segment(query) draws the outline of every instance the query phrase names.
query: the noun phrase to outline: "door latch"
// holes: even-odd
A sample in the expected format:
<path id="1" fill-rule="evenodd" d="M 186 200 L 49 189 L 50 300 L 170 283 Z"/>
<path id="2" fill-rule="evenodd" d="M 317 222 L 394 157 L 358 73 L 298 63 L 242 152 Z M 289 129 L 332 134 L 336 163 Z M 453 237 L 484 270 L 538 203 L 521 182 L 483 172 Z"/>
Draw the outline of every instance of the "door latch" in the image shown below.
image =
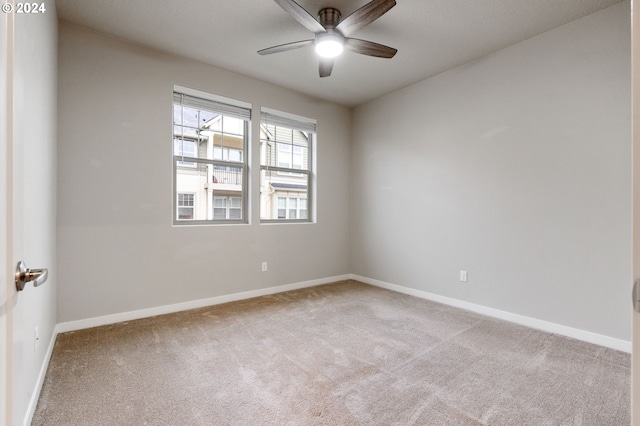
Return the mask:
<path id="1" fill-rule="evenodd" d="M 640 312 L 640 279 L 636 280 L 633 287 L 632 296 L 634 310 L 637 312 Z"/>
<path id="2" fill-rule="evenodd" d="M 29 269 L 23 261 L 20 261 L 17 266 L 15 276 L 16 288 L 19 292 L 23 290 L 27 282 L 33 281 L 34 287 L 38 287 L 46 281 L 48 277 L 48 271 L 46 268 L 42 269 Z"/>

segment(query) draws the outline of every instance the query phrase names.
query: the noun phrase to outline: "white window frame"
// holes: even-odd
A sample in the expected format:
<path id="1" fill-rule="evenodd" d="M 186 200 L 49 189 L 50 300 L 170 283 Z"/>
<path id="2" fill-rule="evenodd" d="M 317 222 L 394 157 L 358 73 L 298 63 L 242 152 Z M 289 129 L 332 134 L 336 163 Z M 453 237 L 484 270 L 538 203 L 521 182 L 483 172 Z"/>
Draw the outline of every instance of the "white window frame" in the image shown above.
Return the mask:
<path id="1" fill-rule="evenodd" d="M 177 194 L 177 201 L 176 199 L 177 206 L 176 217 L 180 217 L 180 209 L 184 209 L 189 208 L 192 210 L 192 218 L 195 217 L 196 207 L 196 194 L 187 192 L 181 192 Z M 185 205 L 181 204 L 181 199 L 180 201 L 181 196 L 191 196 L 193 205 Z M 194 219 L 179 219 L 185 221 L 190 221 Z"/>
<path id="2" fill-rule="evenodd" d="M 226 158 L 214 159 L 213 148 L 206 158 L 198 157 L 198 147 L 196 141 L 196 157 L 185 161 L 186 157 L 182 157 L 183 152 L 176 152 L 175 141 L 172 148 L 174 209 L 173 218 L 173 225 L 192 225 L 245 224 L 249 223 L 249 207 L 248 203 L 249 195 L 248 179 L 251 118 L 251 104 L 176 85 L 174 85 L 172 108 L 177 105 L 215 113 L 225 117 L 232 117 L 244 121 L 242 129 L 243 144 L 242 149 L 232 148 L 243 153 L 238 156 L 241 161 L 231 161 L 227 153 Z M 191 220 L 179 219 L 178 212 L 178 178 L 179 168 L 186 166 L 196 168 L 204 166 L 211 170 L 217 167 L 239 168 L 238 183 L 241 187 L 238 197 L 241 198 L 240 219 L 231 219 L 227 213 L 224 219 L 215 219 L 214 199 L 217 195 L 214 189 L 210 189 L 212 185 L 219 182 L 208 182 L 206 187 L 198 190 L 209 191 L 207 197 L 199 207 L 208 209 L 206 215 L 212 219 L 195 219 Z M 180 136 L 176 135 L 177 129 L 188 129 L 192 132 L 197 129 L 199 135 L 205 129 L 198 122 L 198 128 L 188 126 L 183 118 L 180 122 L 174 122 L 172 127 L 174 135 L 173 140 L 181 140 Z M 216 129 L 217 133 L 235 135 L 238 130 L 226 133 L 224 124 L 221 129 Z M 194 208 L 194 217 L 198 217 L 199 208 Z M 179 193 L 189 192 L 180 188 Z M 201 197 L 196 194 L 195 200 Z M 187 141 L 187 136 L 181 138 Z"/>
<path id="3" fill-rule="evenodd" d="M 316 124 L 315 120 L 287 113 L 266 108 L 261 108 L 261 124 L 266 132 L 269 125 L 273 125 L 306 133 L 308 137 L 307 156 L 307 169 L 302 169 L 304 161 L 297 165 L 294 160 L 294 149 L 297 145 L 293 144 L 293 137 L 291 142 L 277 140 L 277 133 L 270 136 L 274 139 L 262 139 L 260 144 L 271 145 L 275 152 L 275 161 L 278 166 L 271 166 L 263 163 L 261 158 L 261 187 L 265 187 L 262 180 L 265 171 L 275 172 L 279 175 L 306 177 L 306 197 L 298 197 L 307 199 L 307 211 L 306 218 L 289 218 L 288 207 L 286 218 L 278 218 L 278 198 L 272 199 L 271 216 L 275 216 L 274 220 L 261 218 L 261 223 L 306 222 L 314 222 L 313 212 L 314 202 L 314 158 L 316 139 Z M 280 144 L 291 146 L 289 162 L 281 162 L 280 155 Z M 267 153 L 264 160 L 268 164 L 271 156 Z M 263 211 L 264 206 L 260 204 L 260 211 Z M 298 154 L 302 159 L 305 154 Z M 286 163 L 287 167 L 282 167 Z M 263 199 L 261 196 L 261 204 Z"/>

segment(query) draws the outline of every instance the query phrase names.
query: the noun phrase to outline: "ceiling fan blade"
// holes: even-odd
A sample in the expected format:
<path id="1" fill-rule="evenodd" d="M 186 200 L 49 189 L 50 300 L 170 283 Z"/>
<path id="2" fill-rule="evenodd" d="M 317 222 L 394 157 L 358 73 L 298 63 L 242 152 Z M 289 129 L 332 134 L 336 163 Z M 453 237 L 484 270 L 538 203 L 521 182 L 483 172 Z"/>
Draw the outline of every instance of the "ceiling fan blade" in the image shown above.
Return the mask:
<path id="1" fill-rule="evenodd" d="M 324 27 L 311 15 L 301 6 L 293 0 L 273 0 L 278 4 L 303 26 L 309 30 L 315 33 L 322 32 L 326 31 Z"/>
<path id="2" fill-rule="evenodd" d="M 397 49 L 369 41 L 352 38 L 347 38 L 345 41 L 344 47 L 356 53 L 371 56 L 383 58 L 392 58 L 397 53 Z"/>
<path id="3" fill-rule="evenodd" d="M 360 8 L 347 17 L 338 24 L 335 29 L 337 30 L 346 37 L 376 20 L 396 5 L 396 0 L 373 0 Z"/>
<path id="4" fill-rule="evenodd" d="M 319 67 L 319 74 L 321 78 L 330 76 L 333 68 L 334 62 L 333 58 L 320 58 Z"/>
<path id="5" fill-rule="evenodd" d="M 260 50 L 257 52 L 261 55 L 265 55 L 277 53 L 292 50 L 310 45 L 314 43 L 314 39 L 310 40 L 306 40 L 287 43 Z"/>

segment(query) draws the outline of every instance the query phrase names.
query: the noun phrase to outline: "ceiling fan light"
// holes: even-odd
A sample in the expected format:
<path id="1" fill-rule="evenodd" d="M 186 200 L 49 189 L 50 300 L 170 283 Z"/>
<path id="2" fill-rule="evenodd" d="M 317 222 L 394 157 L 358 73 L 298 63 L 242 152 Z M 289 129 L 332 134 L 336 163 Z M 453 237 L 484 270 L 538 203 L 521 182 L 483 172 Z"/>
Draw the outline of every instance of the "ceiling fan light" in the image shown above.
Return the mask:
<path id="1" fill-rule="evenodd" d="M 316 42 L 316 52 L 319 56 L 327 58 L 333 58 L 338 56 L 342 53 L 344 48 L 343 44 L 343 40 L 338 37 L 334 35 L 329 34 L 320 38 Z"/>

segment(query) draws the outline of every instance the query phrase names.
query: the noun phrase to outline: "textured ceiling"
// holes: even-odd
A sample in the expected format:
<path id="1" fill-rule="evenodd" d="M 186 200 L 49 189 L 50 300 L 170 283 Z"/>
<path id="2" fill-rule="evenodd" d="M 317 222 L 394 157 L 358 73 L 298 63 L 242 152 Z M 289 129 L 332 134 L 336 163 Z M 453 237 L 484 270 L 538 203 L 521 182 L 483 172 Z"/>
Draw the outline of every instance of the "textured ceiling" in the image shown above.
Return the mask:
<path id="1" fill-rule="evenodd" d="M 298 23 L 272 0 L 56 0 L 58 16 L 62 20 L 163 51 L 184 56 L 348 106 L 354 106 L 475 59 L 620 2 L 616 0 L 398 0 L 397 5 L 377 21 L 352 35 L 397 48 L 399 53 L 392 59 L 378 59 L 347 52 L 336 60 L 332 76 L 322 79 L 318 77 L 317 61 L 312 47 L 265 56 L 255 53 L 260 49 L 293 41 L 314 38 L 312 34 Z M 339 9 L 344 17 L 365 4 L 368 0 L 296 0 L 314 16 L 321 8 L 331 6 Z"/>

